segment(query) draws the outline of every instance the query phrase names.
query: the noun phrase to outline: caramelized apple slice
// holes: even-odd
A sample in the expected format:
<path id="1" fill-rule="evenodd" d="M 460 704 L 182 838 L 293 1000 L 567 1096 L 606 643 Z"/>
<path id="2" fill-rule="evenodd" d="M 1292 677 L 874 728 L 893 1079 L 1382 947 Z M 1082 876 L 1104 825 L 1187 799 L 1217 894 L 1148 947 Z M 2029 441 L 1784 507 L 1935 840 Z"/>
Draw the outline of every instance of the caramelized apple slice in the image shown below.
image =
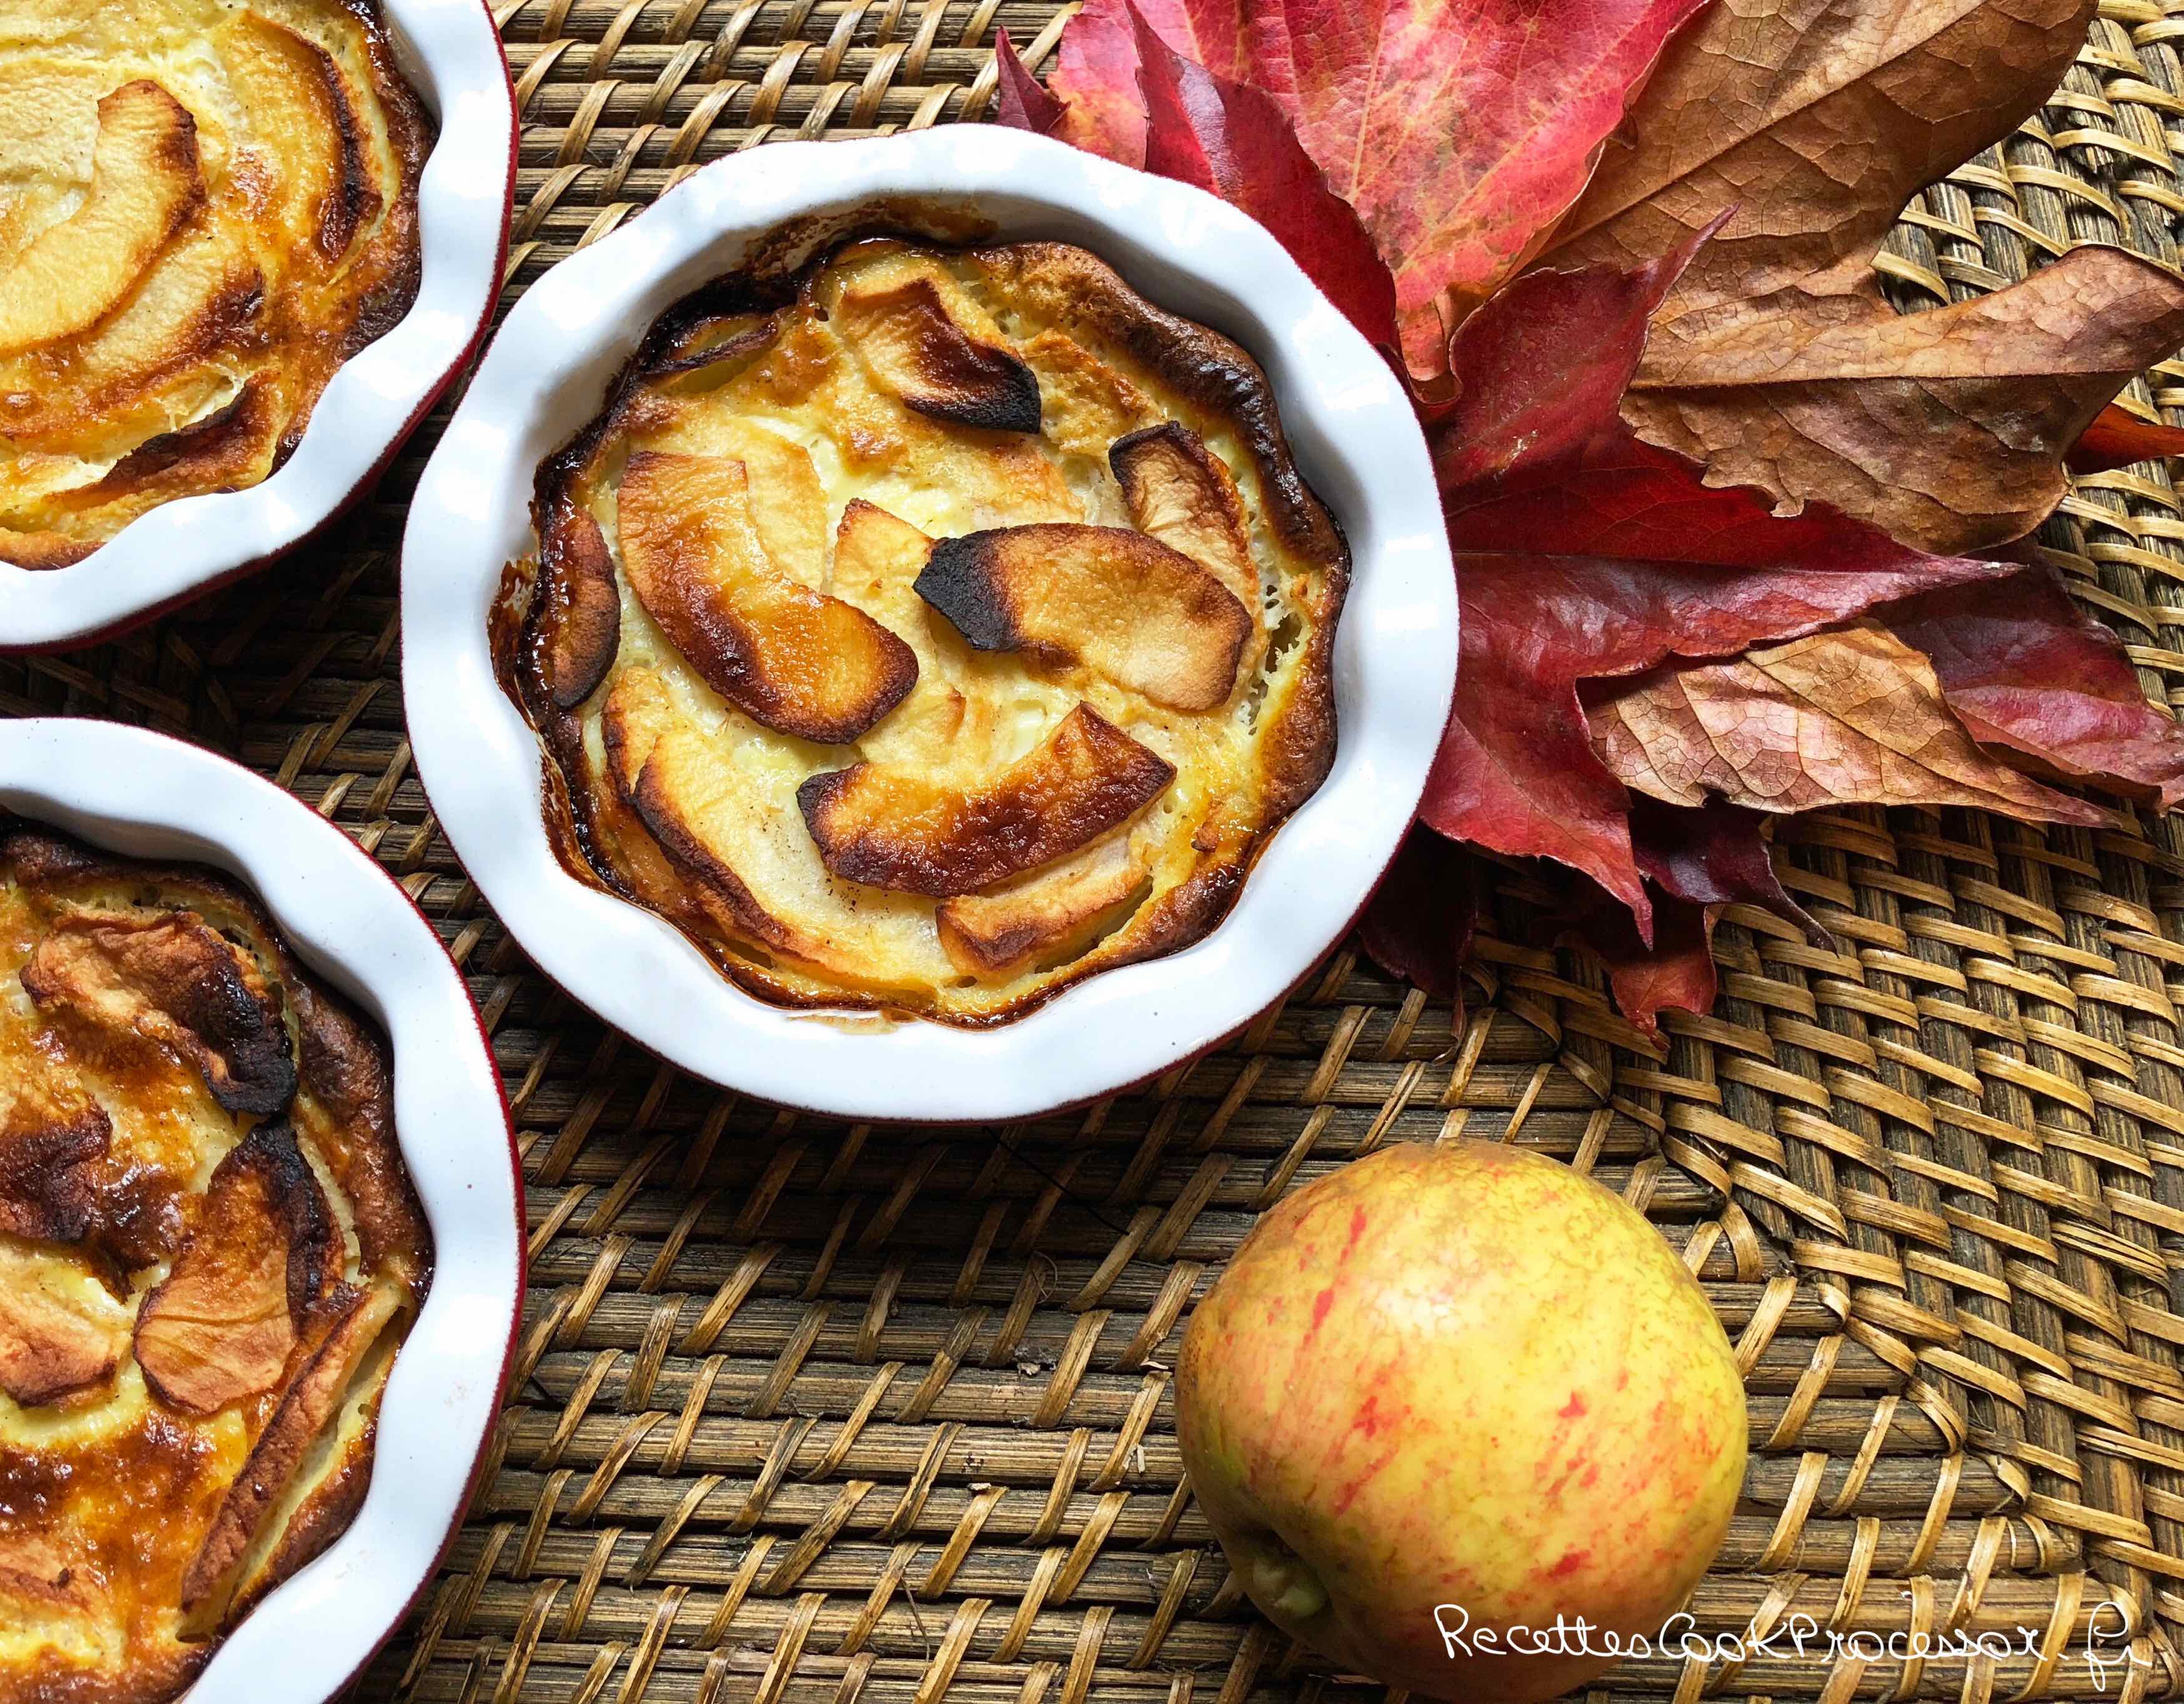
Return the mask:
<path id="1" fill-rule="evenodd" d="M 936 911 L 937 933 L 951 961 L 967 974 L 989 977 L 1012 974 L 1039 961 L 1070 956 L 1145 888 L 1150 861 L 1128 834 L 1111 837 L 1054 866 L 989 892 L 961 895 L 942 902 Z"/>
<path id="2" fill-rule="evenodd" d="M 730 459 L 638 452 L 630 456 L 621 489 L 619 527 L 625 568 L 639 601 L 707 684 L 764 727 L 827 744 L 854 740 L 892 709 L 915 684 L 918 665 L 911 648 L 861 610 L 776 571 L 765 554 L 753 519 L 744 465 Z"/>
<path id="3" fill-rule="evenodd" d="M 367 131 L 339 63 L 325 49 L 272 19 L 245 11 L 229 37 L 228 70 L 252 115 L 256 136 L 279 138 L 278 151 L 266 151 L 259 169 L 272 181 L 266 214 L 330 265 L 347 254 L 361 227 L 378 214 L 382 203 L 365 153 Z"/>
<path id="4" fill-rule="evenodd" d="M 40 1007 L 58 1007 L 114 1037 L 137 1036 L 193 1060 L 218 1103 L 228 1111 L 264 1117 L 281 1110 L 293 1094 L 296 1083 L 290 1038 L 276 997 L 254 960 L 191 912 L 142 914 L 84 910 L 64 916 L 40 941 L 20 973 L 23 988 Z"/>
<path id="5" fill-rule="evenodd" d="M 25 1075 L 12 1082 L 0 1081 L 0 1233 L 49 1242 L 77 1242 L 87 1235 L 97 1208 L 92 1174 L 110 1148 L 111 1119 L 74 1076 L 58 1065 L 47 1065 L 41 1075 Z"/>
<path id="6" fill-rule="evenodd" d="M 885 888 L 942 897 L 970 893 L 1061 857 L 1123 822 L 1164 790 L 1176 774 L 1173 766 L 1117 728 L 1087 704 L 1079 704 L 1033 752 L 967 791 L 925 774 L 870 762 L 813 776 L 798 788 L 798 803 L 827 871 L 839 877 Z"/>
<path id="7" fill-rule="evenodd" d="M 1206 569 L 1160 541 L 1133 530 L 1058 522 L 982 532 L 938 542 L 916 582 L 917 592 L 978 649 L 1029 651 L 1050 661 L 1080 663 L 1114 682 L 1172 709 L 1199 712 L 1221 704 L 1232 691 L 1253 621 L 1236 597 Z"/>
<path id="8" fill-rule="evenodd" d="M 766 560 L 776 571 L 815 588 L 822 587 L 826 568 L 827 504 L 826 492 L 808 448 L 752 422 L 714 407 L 676 408 L 677 417 L 665 431 L 645 432 L 640 450 L 742 463 L 750 515 Z"/>
<path id="9" fill-rule="evenodd" d="M 200 205 L 205 192 L 198 164 L 194 120 L 184 108 L 155 82 L 142 79 L 117 86 L 101 100 L 92 185 L 83 203 L 72 216 L 40 234 L 0 273 L 0 355 L 55 341 L 90 327 L 121 302 L 155 257 Z"/>
<path id="10" fill-rule="evenodd" d="M 1117 439 L 1134 432 L 1158 415 L 1144 393 L 1123 375 L 1063 332 L 1042 331 L 1022 345 L 1022 354 L 1036 373 L 1044 399 L 1043 435 L 1051 443 L 1072 454 L 1097 455 Z"/>
<path id="11" fill-rule="evenodd" d="M 1206 567 L 1252 613 L 1262 609 L 1262 594 L 1258 571 L 1251 554 L 1248 520 L 1242 499 L 1228 469 L 1192 431 L 1177 422 L 1170 421 L 1118 438 L 1109 448 L 1109 460 L 1135 526 Z"/>
<path id="12" fill-rule="evenodd" d="M 166 1278 L 148 1295 L 138 1314 L 133 1349 L 148 1388 L 169 1406 L 205 1416 L 275 1387 L 284 1372 L 303 1324 L 340 1279 L 341 1238 L 313 1172 L 285 1122 L 262 1125 L 221 1161 L 209 1184 L 198 1222 Z"/>
<path id="13" fill-rule="evenodd" d="M 337 1412 L 353 1377 L 403 1305 L 399 1291 L 392 1284 L 381 1284 L 344 1294 L 323 1341 L 295 1376 L 225 1498 L 181 1581 L 181 1604 L 187 1620 L 184 1636 L 197 1636 L 220 1622 L 267 1518 L 285 1498 L 314 1445 Z"/>
<path id="14" fill-rule="evenodd" d="M 527 621 L 541 670 L 554 707 L 566 711 L 584 702 L 604 680 L 620 644 L 621 604 L 612 559 L 598 520 L 565 492 L 558 494 L 540 529 L 540 593 Z"/>
<path id="15" fill-rule="evenodd" d="M 25 1407 L 49 1404 L 106 1381 L 117 1366 L 129 1331 L 126 1311 L 81 1262 L 0 1240 L 0 1389 Z"/>
<path id="16" fill-rule="evenodd" d="M 990 430 L 1034 433 L 1040 428 L 1041 398 L 1038 378 L 989 320 L 938 265 L 922 256 L 906 254 L 857 266 L 837 298 L 832 315 L 841 338 L 857 354 L 875 383 L 918 414 L 955 424 Z"/>

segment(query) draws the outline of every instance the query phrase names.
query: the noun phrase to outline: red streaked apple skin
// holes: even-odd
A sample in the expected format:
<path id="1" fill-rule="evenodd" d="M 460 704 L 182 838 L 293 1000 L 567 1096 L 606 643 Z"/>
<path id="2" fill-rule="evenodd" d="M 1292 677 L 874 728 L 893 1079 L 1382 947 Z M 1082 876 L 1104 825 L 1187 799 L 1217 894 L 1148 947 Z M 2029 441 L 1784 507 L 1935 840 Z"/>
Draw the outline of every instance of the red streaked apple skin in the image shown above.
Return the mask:
<path id="1" fill-rule="evenodd" d="M 1619 1197 L 1549 1160 L 1497 1144 L 1386 1148 L 1299 1189 L 1265 1216 L 1191 1321 L 1177 1369 L 1176 1412 L 1182 1456 L 1194 1493 L 1245 1588 L 1272 1621 L 1310 1646 L 1387 1685 L 1471 1704 L 1553 1699 L 1608 1668 L 1604 1657 L 1485 1655 L 1478 1629 L 1552 1630 L 1559 1615 L 1629 1635 L 1657 1635 L 1718 1552 L 1741 1486 L 1747 1447 L 1747 1404 L 1730 1345 L 1698 1286 L 1668 1244 Z M 1435 1611 L 1461 1605 L 1472 1630 L 1473 1654 L 1448 1653 Z"/>

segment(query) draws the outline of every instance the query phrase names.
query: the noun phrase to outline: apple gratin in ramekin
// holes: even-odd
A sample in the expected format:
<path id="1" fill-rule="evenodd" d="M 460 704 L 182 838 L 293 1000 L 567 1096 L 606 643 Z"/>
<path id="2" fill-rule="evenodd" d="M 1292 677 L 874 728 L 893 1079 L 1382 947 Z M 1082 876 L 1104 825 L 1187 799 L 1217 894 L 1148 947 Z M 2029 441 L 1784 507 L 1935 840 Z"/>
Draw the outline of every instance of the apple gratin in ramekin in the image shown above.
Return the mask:
<path id="1" fill-rule="evenodd" d="M 336 370 L 404 316 L 420 285 L 417 188 L 433 131 L 424 108 L 399 73 L 373 0 L 13 0 L 0 14 L 0 562 L 48 570 L 81 562 L 140 515 L 173 499 L 257 485 L 289 455 Z"/>
<path id="2" fill-rule="evenodd" d="M 862 1006 L 972 1025 L 1006 1021 L 1100 971 L 1173 952 L 1204 937 L 1228 910 L 1268 835 L 1321 784 L 1336 743 L 1330 656 L 1350 565 L 1342 537 L 1293 465 L 1270 390 L 1256 363 L 1228 339 L 1150 305 L 1084 248 L 1046 242 L 957 249 L 877 237 L 845 242 L 785 273 L 755 268 L 712 283 L 660 317 L 596 419 L 538 475 L 538 554 L 511 566 L 499 619 L 504 674 L 543 742 L 565 862 L 677 925 L 745 989 L 780 1004 Z"/>

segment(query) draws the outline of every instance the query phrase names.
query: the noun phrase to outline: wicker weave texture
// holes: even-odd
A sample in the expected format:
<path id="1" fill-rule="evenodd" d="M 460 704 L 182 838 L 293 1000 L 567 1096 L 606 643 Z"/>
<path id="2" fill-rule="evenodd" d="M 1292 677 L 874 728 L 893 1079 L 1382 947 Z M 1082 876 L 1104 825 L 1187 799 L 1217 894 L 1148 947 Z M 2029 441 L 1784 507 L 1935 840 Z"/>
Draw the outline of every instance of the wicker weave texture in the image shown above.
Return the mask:
<path id="1" fill-rule="evenodd" d="M 1085 1113 L 1003 1130 L 844 1128 L 737 1098 L 658 1065 L 536 973 L 456 866 L 411 771 L 397 675 L 396 572 L 403 506 L 437 418 L 367 504 L 329 539 L 266 575 L 95 651 L 0 663 L 0 711 L 103 715 L 180 731 L 273 776 L 356 836 L 405 883 L 471 977 L 515 1105 L 530 1188 L 532 1296 L 490 1471 L 448 1565 L 359 1693 L 414 1701 L 1220 1700 L 1357 1696 L 1252 1615 L 1178 1479 L 1167 1371 L 1187 1311 L 1262 1208 L 1287 1189 L 1384 1142 L 1469 1137 L 1520 1142 L 1591 1172 L 1644 1209 L 1701 1276 L 1747 1370 L 1754 1448 L 1740 1514 L 1691 1612 L 1702 1634 L 1777 1634 L 1739 1664 L 1671 1654 L 1619 1669 L 1604 1696 L 1646 1699 L 2153 1696 L 2184 1688 L 2184 1330 L 2175 1277 L 2184 1259 L 2184 857 L 2178 826 L 2141 818 L 2114 832 L 2027 828 L 1970 813 L 1830 813 L 1783 836 L 1786 877 L 1836 933 L 1836 954 L 1741 912 L 1722 930 L 1723 1000 L 1652 1052 L 1618 1020 L 1585 964 L 1529 945 L 1538 899 L 1522 871 L 1502 871 L 1467 1020 L 1339 951 L 1314 982 L 1219 1055 Z M 705 161 L 773 137 L 855 134 L 977 116 L 989 101 L 996 27 L 1041 61 L 1065 15 L 1039 1 L 521 0 L 496 7 L 526 118 L 510 293 Z M 2184 208 L 2184 7 L 2107 0 L 2077 67 L 2032 124 L 1913 205 L 1883 267 L 1908 308 L 1992 289 L 2078 242 L 2122 242 L 2174 265 Z M 2083 481 L 2042 537 L 2086 601 L 2126 637 L 2151 696 L 2184 704 L 2184 510 L 2165 476 L 2143 470 Z M 1886 1635 L 2005 1633 L 2008 1657 L 1900 1661 Z M 2184 368 L 2165 363 L 2131 393 L 2142 409 L 2184 407 Z M 1783 1632 L 1801 1615 L 1824 1632 L 1799 1657 Z"/>

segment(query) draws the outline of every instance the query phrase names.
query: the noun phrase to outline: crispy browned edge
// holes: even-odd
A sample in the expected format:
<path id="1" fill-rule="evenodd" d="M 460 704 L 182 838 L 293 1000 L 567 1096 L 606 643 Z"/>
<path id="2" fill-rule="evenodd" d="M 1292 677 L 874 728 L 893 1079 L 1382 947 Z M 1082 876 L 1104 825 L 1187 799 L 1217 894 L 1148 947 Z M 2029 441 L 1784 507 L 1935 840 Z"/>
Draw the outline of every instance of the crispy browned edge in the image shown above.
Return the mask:
<path id="1" fill-rule="evenodd" d="M 355 314 L 342 337 L 340 359 L 343 363 L 398 324 L 414 303 L 421 283 L 421 248 L 417 208 L 418 188 L 437 131 L 427 110 L 396 64 L 378 0 L 334 0 L 362 29 L 375 92 L 382 108 L 401 175 L 398 203 L 387 216 L 396 229 L 394 261 L 358 302 Z M 223 458 L 231 453 L 250 416 L 251 386 L 207 420 L 139 444 L 78 496 L 86 497 L 154 476 L 187 476 L 194 464 L 203 464 L 196 490 L 226 490 Z M 54 532 L 22 532 L 0 553 L 0 561 L 32 571 L 64 568 L 85 561 L 111 540 L 82 540 Z M 353 114 L 342 101 L 343 210 L 352 231 L 364 216 L 364 198 L 377 193 L 359 179 L 363 169 Z M 294 454 L 323 392 L 323 384 L 293 415 L 275 449 L 268 476 Z M 218 336 L 226 324 L 224 298 L 203 321 L 208 338 Z"/>
<path id="2" fill-rule="evenodd" d="M 1321 567 L 1309 647 L 1289 708 L 1266 738 L 1268 783 L 1260 826 L 1240 860 L 1204 867 L 1151 903 L 1142 934 L 1131 950 L 1083 967 L 989 1013 L 957 1014 L 909 1008 L 839 990 L 819 994 L 778 980 L 676 917 L 669 917 L 730 980 L 769 1003 L 792 1008 L 861 1007 L 966 1027 L 989 1027 L 1021 1017 L 1085 977 L 1179 950 L 1203 938 L 1226 916 L 1276 828 L 1314 793 L 1331 767 L 1337 738 L 1331 652 L 1350 575 L 1350 553 L 1338 526 L 1296 471 L 1265 372 L 1245 349 L 1221 334 L 1153 306 L 1094 254 L 1071 245 L 1042 241 L 979 248 L 961 239 L 982 236 L 955 209 L 894 201 L 865 211 L 864 222 L 837 216 L 783 228 L 744 270 L 705 286 L 664 310 L 608 390 L 599 414 L 537 470 L 532 504 L 534 526 L 570 509 L 566 492 L 648 380 L 675 367 L 671 352 L 680 337 L 707 319 L 785 307 L 835 249 L 866 237 L 890 236 L 935 247 L 956 246 L 993 270 L 997 294 L 1014 287 L 1043 289 L 1162 378 L 1184 401 L 1228 420 L 1255 462 L 1268 522 L 1290 552 Z M 600 845 L 597 813 L 587 788 L 569 784 L 585 767 L 578 710 L 586 694 L 560 704 L 551 671 L 566 593 L 543 580 L 552 554 L 542 551 L 535 574 L 524 563 L 508 564 L 490 620 L 497 678 L 541 738 L 545 824 L 559 860 L 574 878 L 655 911 L 616 871 Z M 1036 285 L 1015 270 L 1028 259 L 1046 270 Z M 603 680 L 612 654 L 593 661 Z"/>
<path id="3" fill-rule="evenodd" d="M 432 1282 L 432 1236 L 403 1163 L 394 1130 L 392 1062 L 388 1045 L 365 1016 L 298 961 L 255 894 L 224 872 L 194 864 L 130 859 L 104 853 L 31 819 L 0 809 L 0 866 L 20 880 L 61 894 L 120 879 L 199 909 L 209 906 L 241 918 L 251 932 L 250 946 L 285 992 L 298 1021 L 299 1083 L 348 1133 L 351 1151 L 348 1174 L 337 1177 L 348 1199 L 363 1271 L 371 1272 L 398 1251 L 413 1251 L 416 1264 L 407 1306 L 421 1307 Z M 369 1450 L 356 1451 L 313 1493 L 279 1546 L 267 1575 L 252 1589 L 252 1604 L 315 1557 L 343 1532 L 361 1502 L 373 1461 Z M 98 1704 L 164 1704 L 201 1666 L 250 1605 L 242 1604 L 179 1673 L 154 1678 L 142 1690 L 95 1692 Z"/>

